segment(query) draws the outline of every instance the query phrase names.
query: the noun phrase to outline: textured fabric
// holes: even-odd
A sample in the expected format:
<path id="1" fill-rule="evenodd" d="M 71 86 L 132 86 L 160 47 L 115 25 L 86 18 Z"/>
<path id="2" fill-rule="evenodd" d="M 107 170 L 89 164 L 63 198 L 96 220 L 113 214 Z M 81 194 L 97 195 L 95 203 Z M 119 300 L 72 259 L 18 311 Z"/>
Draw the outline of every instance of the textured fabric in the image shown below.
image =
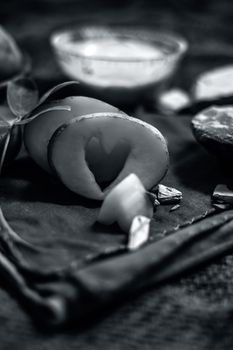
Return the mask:
<path id="1" fill-rule="evenodd" d="M 233 338 L 232 326 L 233 272 L 233 260 L 230 254 L 181 277 L 168 281 L 161 286 L 152 287 L 136 296 L 128 296 L 125 302 L 105 311 L 105 315 L 85 326 L 75 325 L 59 332 L 47 333 L 34 326 L 27 314 L 27 305 L 18 304 L 19 297 L 2 276 L 1 280 L 0 301 L 0 329 L 1 349 L 68 349 L 96 349 L 100 348 L 123 349 L 129 348 L 140 349 L 231 349 Z M 76 2 L 51 1 L 29 2 L 8 1 L 1 5 L 1 21 L 14 34 L 21 44 L 32 56 L 33 70 L 38 82 L 41 92 L 61 81 L 65 80 L 55 64 L 48 43 L 48 35 L 55 26 L 76 19 L 97 19 L 103 21 L 114 16 L 114 20 L 148 22 L 171 30 L 175 30 L 186 36 L 191 44 L 189 53 L 176 80 L 177 84 L 188 88 L 194 76 L 205 69 L 232 61 L 232 34 L 230 30 L 232 19 L 232 4 L 227 1 L 204 1 L 198 6 L 195 1 L 185 2 L 161 2 L 160 6 L 154 3 L 137 1 L 113 2 L 114 10 L 107 3 L 101 12 L 101 3 L 97 1 L 92 5 L 82 1 Z M 66 266 L 73 259 L 80 261 L 87 255 L 99 253 L 104 248 L 115 247 L 125 242 L 125 237 L 116 226 L 111 230 L 95 225 L 99 207 L 98 203 L 87 201 L 73 195 L 40 170 L 23 152 L 18 160 L 8 168 L 0 182 L 0 201 L 4 214 L 13 229 L 25 239 L 42 249 L 43 259 L 28 250 L 23 256 L 37 267 L 57 267 Z M 180 209 L 169 213 L 169 207 L 161 206 L 153 219 L 151 235 L 155 238 L 162 238 L 175 227 L 201 215 L 211 208 L 210 196 L 216 184 L 226 180 L 214 158 L 208 155 L 195 141 L 190 130 L 190 117 L 158 117 L 153 113 L 149 114 L 139 111 L 135 114 L 159 127 L 168 139 L 171 156 L 171 167 L 164 183 L 176 187 L 182 191 L 184 198 Z M 229 225 L 223 230 L 225 235 L 231 229 Z"/>
<path id="2" fill-rule="evenodd" d="M 28 304 L 31 316 L 35 319 L 42 319 L 43 323 L 63 323 L 73 317 L 73 311 L 78 310 L 77 318 L 83 318 L 86 314 L 93 318 L 94 311 L 134 292 L 143 287 L 166 280 L 219 254 L 227 252 L 231 247 L 231 228 L 228 224 L 231 219 L 231 213 L 215 215 L 211 206 L 211 194 L 214 184 L 225 181 L 217 170 L 217 162 L 209 163 L 215 175 L 211 182 L 206 174 L 208 170 L 200 157 L 199 148 L 193 138 L 189 125 L 184 118 L 177 121 L 174 128 L 174 117 L 167 118 L 154 116 L 157 125 L 163 131 L 169 143 L 172 166 L 164 182 L 182 190 L 184 198 L 178 211 L 170 212 L 168 205 L 159 207 L 152 220 L 150 238 L 152 243 L 135 254 L 129 254 L 124 247 L 127 239 L 117 226 L 111 227 L 104 227 L 96 223 L 100 203 L 82 199 L 66 190 L 61 184 L 38 168 L 34 174 L 26 178 L 24 173 L 18 173 L 22 168 L 22 162 L 32 170 L 34 165 L 27 155 L 20 157 L 6 170 L 2 180 L 1 192 L 5 199 L 2 203 L 2 208 L 15 231 L 27 242 L 31 243 L 32 247 L 7 237 L 7 228 L 3 226 L 0 246 L 5 258 L 9 259 L 8 263 L 19 273 L 19 277 L 10 275 L 11 285 L 17 285 L 15 289 L 23 301 Z M 186 171 L 187 159 L 180 157 L 179 151 L 187 149 L 193 143 L 193 153 L 189 153 L 189 161 L 192 166 L 197 156 L 200 163 L 197 167 L 205 170 L 197 175 L 191 165 Z M 65 310 L 57 310 L 56 320 L 50 320 L 47 309 L 51 310 L 51 301 L 60 300 Z M 15 204 L 15 220 L 8 216 L 12 208 L 8 208 L 6 204 Z M 214 217 L 203 221 L 199 224 L 189 225 L 211 213 Z M 206 193 L 199 190 L 198 183 L 205 187 Z M 8 203 L 9 191 L 15 190 Z M 181 135 L 178 144 L 176 135 Z M 143 118 L 150 118 L 146 113 Z M 10 268 L 3 275 L 8 275 Z M 45 200 L 49 193 L 50 198 Z M 183 226 L 188 228 L 178 229 Z M 114 257 L 119 248 L 119 253 Z M 219 229 L 223 226 L 223 232 Z M 165 237 L 170 233 L 170 237 Z M 19 282 L 19 278 L 24 280 Z"/>

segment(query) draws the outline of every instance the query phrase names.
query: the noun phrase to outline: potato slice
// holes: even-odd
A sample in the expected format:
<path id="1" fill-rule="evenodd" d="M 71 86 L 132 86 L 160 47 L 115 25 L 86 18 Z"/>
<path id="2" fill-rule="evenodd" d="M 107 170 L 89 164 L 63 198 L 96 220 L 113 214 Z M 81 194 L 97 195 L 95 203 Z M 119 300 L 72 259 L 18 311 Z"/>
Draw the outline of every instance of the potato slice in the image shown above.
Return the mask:
<path id="1" fill-rule="evenodd" d="M 104 200 L 98 216 L 98 220 L 101 224 L 110 225 L 117 222 L 123 231 L 128 232 L 135 216 L 141 215 L 145 216 L 150 219 L 153 215 L 153 206 L 152 202 L 147 194 L 145 189 L 140 180 L 135 174 L 130 174 L 119 183 L 109 192 Z"/>
<path id="2" fill-rule="evenodd" d="M 56 129 L 61 125 L 69 121 L 75 117 L 97 112 L 120 112 L 117 108 L 110 105 L 102 101 L 92 98 L 80 96 L 75 96 L 71 97 L 68 97 L 58 101 L 54 101 L 39 107 L 35 112 L 45 109 L 48 107 L 59 106 L 70 106 L 72 111 L 65 110 L 57 111 L 59 110 L 50 111 L 40 115 L 25 126 L 24 133 L 24 142 L 29 155 L 33 158 L 35 162 L 45 170 L 51 173 L 52 172 L 47 160 L 47 148 L 49 140 Z"/>
<path id="3" fill-rule="evenodd" d="M 86 197 L 99 200 L 103 199 L 107 193 L 130 173 L 134 173 L 139 177 L 146 189 L 148 189 L 157 184 L 164 176 L 168 168 L 169 159 L 166 141 L 160 132 L 154 127 L 138 119 L 124 115 L 115 113 L 97 113 L 76 118 L 57 129 L 50 141 L 48 151 L 48 158 L 50 163 L 63 183 L 72 191 Z M 86 159 L 87 146 L 94 137 L 100 142 L 103 156 L 106 160 L 105 164 L 100 161 L 99 163 L 103 170 L 108 166 L 108 159 L 106 155 L 114 158 L 115 167 L 119 166 L 119 161 L 122 165 L 122 159 L 113 155 L 113 151 L 119 144 L 124 143 L 127 147 L 127 156 L 121 169 L 117 168 L 119 172 L 115 178 L 107 179 L 111 182 L 103 191 L 96 181 L 95 174 L 92 173 Z"/>

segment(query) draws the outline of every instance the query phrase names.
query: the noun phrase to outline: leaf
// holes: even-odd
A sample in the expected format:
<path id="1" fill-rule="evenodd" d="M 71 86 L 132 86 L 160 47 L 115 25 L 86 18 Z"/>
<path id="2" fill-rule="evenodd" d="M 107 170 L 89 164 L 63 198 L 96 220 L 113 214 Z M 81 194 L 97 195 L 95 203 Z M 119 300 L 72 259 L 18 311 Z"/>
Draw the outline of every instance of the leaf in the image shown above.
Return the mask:
<path id="1" fill-rule="evenodd" d="M 7 106 L 0 106 L 0 175 L 1 175 L 2 170 L 6 157 L 9 144 L 11 136 L 12 129 L 15 122 L 16 118 Z"/>
<path id="2" fill-rule="evenodd" d="M 15 117 L 11 112 L 6 106 L 0 106 L 0 155 L 0 174 L 1 176 L 3 166 L 6 156 L 7 151 L 9 144 L 11 133 L 11 128 L 14 122 L 15 118 Z"/>
<path id="3" fill-rule="evenodd" d="M 7 101 L 10 109 L 15 116 L 20 119 L 33 110 L 38 102 L 38 91 L 37 87 L 35 83 L 32 79 L 26 78 L 21 77 L 9 82 L 7 86 Z"/>
<path id="4" fill-rule="evenodd" d="M 8 83 L 7 90 L 7 100 L 9 107 L 0 107 L 0 140 L 3 144 L 2 150 L 0 156 L 0 175 L 5 160 L 10 138 L 11 130 L 14 125 L 23 125 L 27 124 L 40 115 L 52 111 L 63 111 L 61 110 L 71 111 L 71 107 L 67 105 L 63 106 L 59 105 L 59 101 L 54 105 L 48 106 L 41 110 L 37 111 L 36 108 L 48 101 L 72 95 L 72 91 L 77 93 L 77 87 L 80 83 L 73 81 L 67 82 L 56 86 L 47 92 L 38 103 L 38 90 L 35 82 L 31 79 L 23 77 L 12 80 Z"/>
<path id="5" fill-rule="evenodd" d="M 10 79 L 21 71 L 23 58 L 23 54 L 21 51 L 12 35 L 4 28 L 0 25 L 0 32 L 1 54 L 1 66 L 0 79 L 2 84 L 5 81 Z"/>
<path id="6" fill-rule="evenodd" d="M 53 100 L 63 99 L 70 96 L 77 96 L 79 93 L 80 88 L 80 84 L 76 81 L 69 81 L 60 84 L 52 88 L 43 95 L 40 100 L 38 106 L 39 106 L 45 102 L 47 102 Z"/>
<path id="7" fill-rule="evenodd" d="M 0 108 L 0 128 L 2 127 L 6 127 L 12 126 L 16 118 L 15 116 L 10 110 L 7 106 L 3 105 L 1 105 Z"/>

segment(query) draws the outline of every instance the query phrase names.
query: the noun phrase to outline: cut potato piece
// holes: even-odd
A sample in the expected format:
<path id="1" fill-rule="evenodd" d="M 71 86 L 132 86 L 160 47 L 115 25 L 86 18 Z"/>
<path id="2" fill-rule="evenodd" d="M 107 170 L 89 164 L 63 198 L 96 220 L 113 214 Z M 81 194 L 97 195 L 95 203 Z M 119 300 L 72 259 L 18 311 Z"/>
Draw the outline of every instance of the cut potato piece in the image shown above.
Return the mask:
<path id="1" fill-rule="evenodd" d="M 97 113 L 76 118 L 57 129 L 49 143 L 48 156 L 51 165 L 54 169 L 61 180 L 71 191 L 89 198 L 101 200 L 107 193 L 130 173 L 134 173 L 139 177 L 146 189 L 148 189 L 157 184 L 164 176 L 168 168 L 169 159 L 167 145 L 165 140 L 161 133 L 154 127 L 138 119 L 124 115 L 115 113 Z M 101 152 L 98 156 L 100 160 L 99 163 L 103 174 L 108 165 L 108 156 L 112 156 L 115 163 L 115 167 L 119 172 L 115 178 L 107 178 L 110 183 L 103 191 L 96 181 L 95 176 L 90 169 L 86 157 L 87 144 L 94 138 L 98 140 L 104 161 L 101 163 Z M 119 163 L 122 163 L 122 159 L 116 156 L 117 152 L 113 152 L 120 143 L 127 145 L 127 156 L 121 169 Z M 92 162 L 89 154 L 89 164 Z"/>
<path id="2" fill-rule="evenodd" d="M 138 177 L 134 174 L 130 174 L 125 178 L 110 191 L 105 198 L 99 213 L 98 221 L 106 225 L 111 225 L 116 221 L 123 231 L 128 232 L 135 216 L 142 215 L 150 219 L 153 215 L 153 205 L 143 185 Z"/>
<path id="3" fill-rule="evenodd" d="M 76 117 L 96 112 L 120 112 L 117 108 L 99 100 L 92 98 L 80 96 L 73 96 L 57 101 L 51 102 L 48 104 L 43 105 L 34 111 L 34 113 L 48 108 L 62 106 L 67 106 L 71 107 L 71 111 L 65 110 L 57 110 L 45 112 L 34 119 L 25 126 L 24 131 L 24 140 L 26 148 L 29 154 L 40 167 L 51 173 L 51 169 L 48 163 L 47 156 L 47 148 L 49 140 L 56 129 L 61 125 Z"/>
<path id="4" fill-rule="evenodd" d="M 127 246 L 129 250 L 133 251 L 139 248 L 143 245 L 149 240 L 150 228 L 150 218 L 140 215 L 139 215 L 135 217 L 134 218 L 130 227 Z"/>

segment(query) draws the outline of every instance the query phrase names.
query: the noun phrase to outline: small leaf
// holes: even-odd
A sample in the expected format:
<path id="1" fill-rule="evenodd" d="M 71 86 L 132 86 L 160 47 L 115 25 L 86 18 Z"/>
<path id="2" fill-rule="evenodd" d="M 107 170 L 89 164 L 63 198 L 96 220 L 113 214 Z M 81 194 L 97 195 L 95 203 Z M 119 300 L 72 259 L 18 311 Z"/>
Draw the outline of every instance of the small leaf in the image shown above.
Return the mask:
<path id="1" fill-rule="evenodd" d="M 10 79 L 21 71 L 23 60 L 23 55 L 15 40 L 11 34 L 4 28 L 0 25 L 0 31 L 1 53 L 1 68 L 0 77 L 1 85 L 5 81 Z"/>
<path id="2" fill-rule="evenodd" d="M 7 106 L 3 105 L 1 106 L 0 107 L 0 127 L 8 127 L 14 124 L 14 122 L 16 118 L 15 116 Z"/>
<path id="3" fill-rule="evenodd" d="M 18 153 L 21 143 L 21 137 L 15 135 L 20 133 L 20 128 L 14 129 L 19 131 L 12 133 L 16 118 L 7 106 L 4 105 L 0 106 L 0 107 L 0 173 L 1 175 L 2 168 L 6 160 L 7 160 L 7 162 L 14 159 Z M 10 147 L 9 154 L 8 151 L 9 142 L 12 135 L 12 143 Z"/>
<path id="4" fill-rule="evenodd" d="M 11 126 L 13 123 L 15 119 L 15 117 L 11 112 L 6 106 L 1 106 L 0 109 L 0 174 L 1 176 L 3 166 L 5 161 L 7 151 L 9 144 L 11 133 Z"/>
<path id="5" fill-rule="evenodd" d="M 21 77 L 12 81 L 8 83 L 7 90 L 7 99 L 9 107 L 13 114 L 19 119 L 20 119 L 32 111 L 33 108 L 37 105 L 38 99 L 38 91 L 37 87 L 35 83 L 32 79 L 26 78 Z"/>
<path id="6" fill-rule="evenodd" d="M 74 96 L 78 95 L 80 88 L 80 84 L 76 81 L 69 81 L 60 84 L 52 88 L 43 95 L 40 100 L 38 106 L 39 106 L 44 103 L 52 100 L 56 100 L 63 99 L 70 96 Z"/>

